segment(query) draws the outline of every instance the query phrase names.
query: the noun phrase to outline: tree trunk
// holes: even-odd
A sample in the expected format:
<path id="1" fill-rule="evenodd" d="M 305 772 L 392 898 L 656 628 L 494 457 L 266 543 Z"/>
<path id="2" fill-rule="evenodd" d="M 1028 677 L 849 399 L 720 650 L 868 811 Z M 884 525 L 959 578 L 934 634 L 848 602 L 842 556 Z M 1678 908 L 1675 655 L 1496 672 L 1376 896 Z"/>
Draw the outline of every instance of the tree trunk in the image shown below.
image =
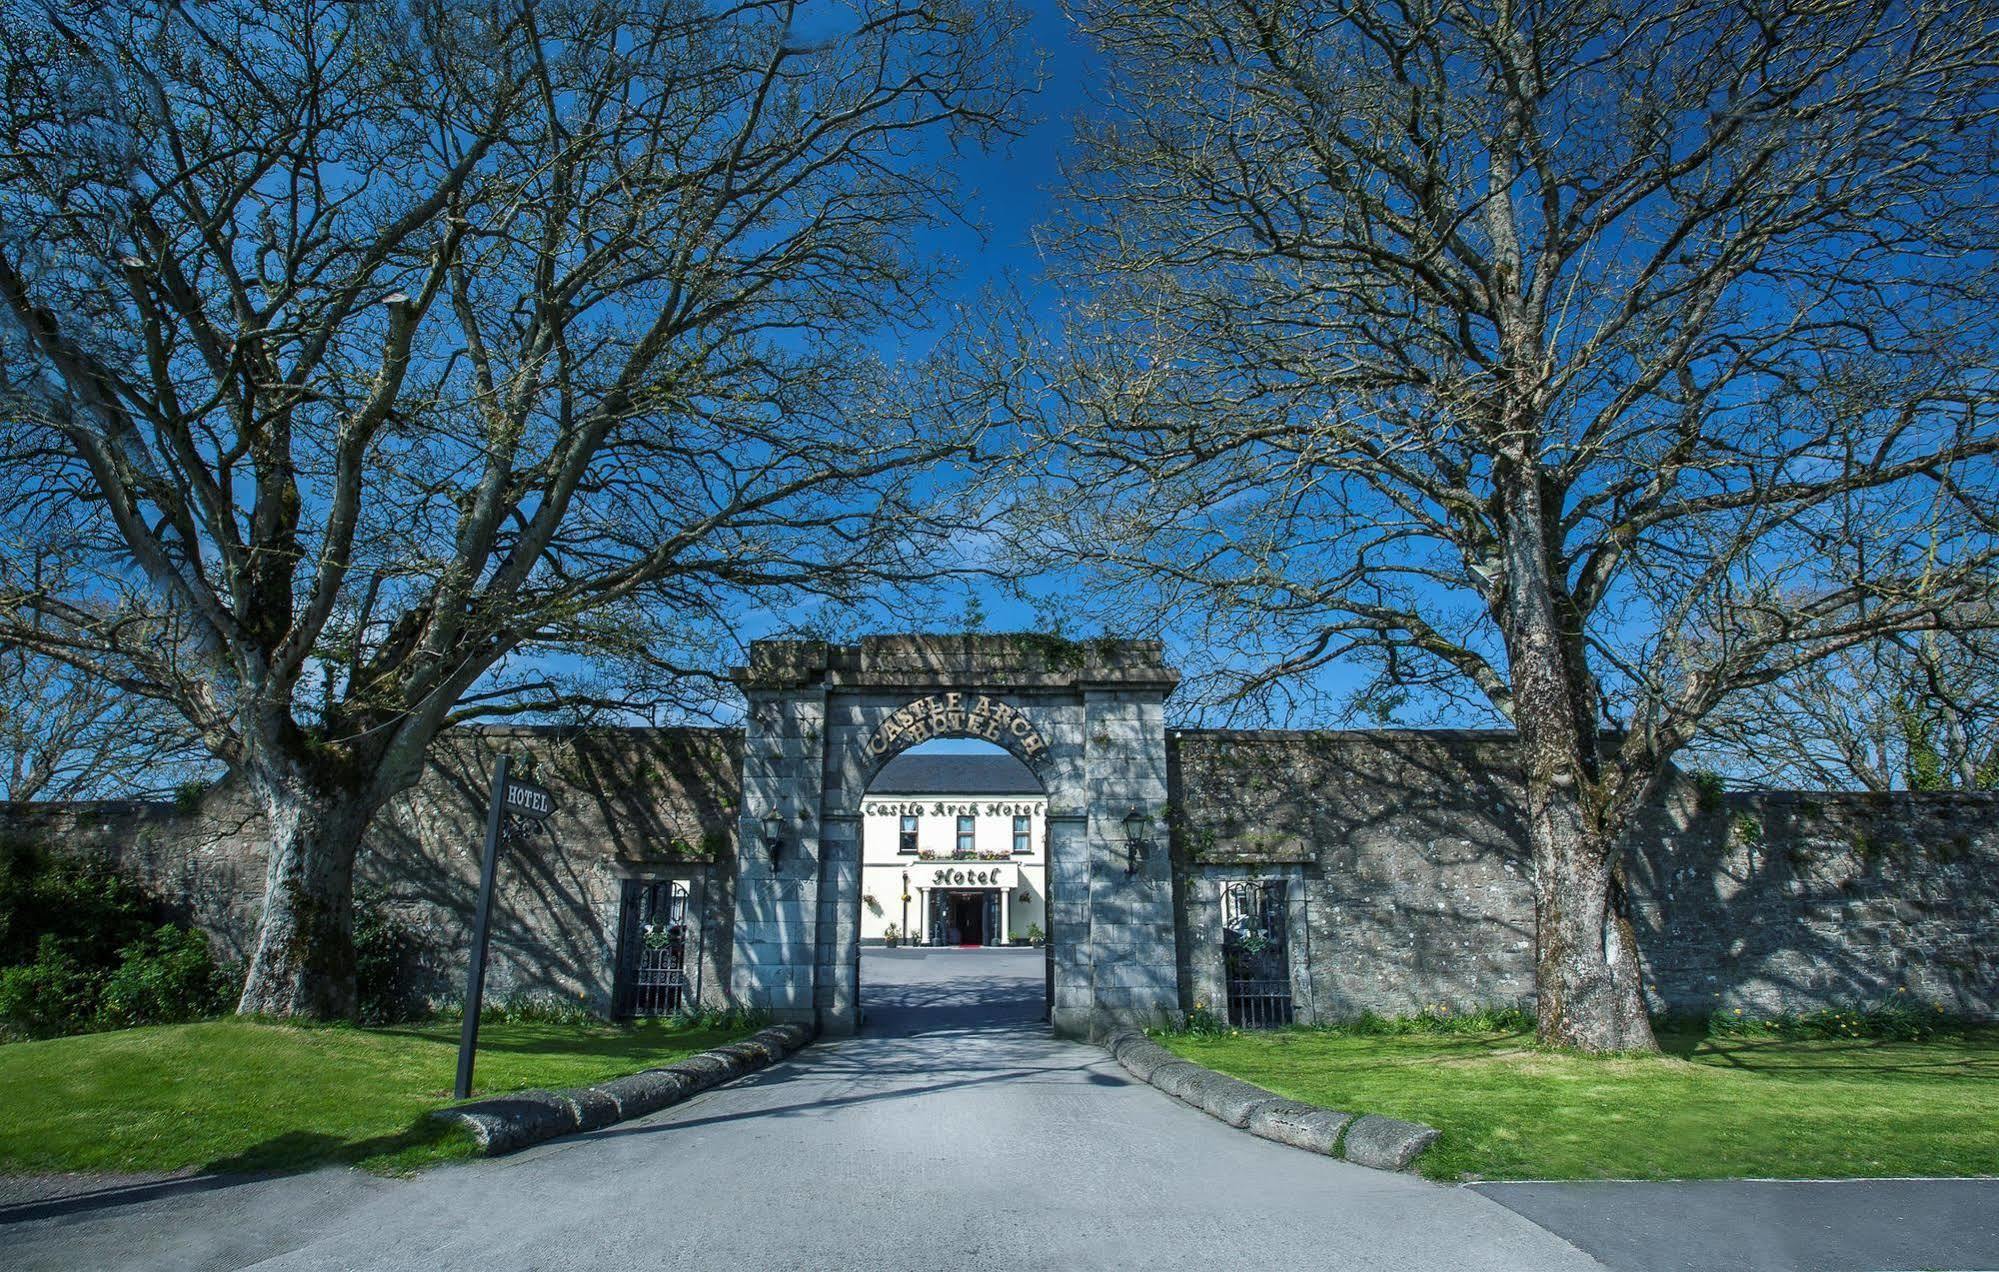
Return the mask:
<path id="1" fill-rule="evenodd" d="M 1530 778 L 1528 834 L 1536 869 L 1537 961 L 1536 965 L 1537 1033 L 1542 1042 L 1590 1052 L 1657 1050 L 1644 1003 L 1636 944 L 1626 905 L 1621 871 L 1613 863 L 1614 843 L 1586 826 L 1580 802 L 1561 788 L 1547 787 L 1536 794 Z"/>
<path id="2" fill-rule="evenodd" d="M 271 845 L 261 924 L 238 1010 L 240 1014 L 319 1019 L 352 1019 L 356 1009 L 355 959 L 353 945 L 353 867 L 359 843 L 373 812 L 359 794 L 322 792 L 298 777 L 267 777 L 254 782 L 270 827 Z"/>
<path id="3" fill-rule="evenodd" d="M 1531 454 L 1521 453 L 1502 465 L 1499 476 L 1505 499 L 1507 583 L 1504 611 L 1513 714 L 1526 793 L 1528 840 L 1535 866 L 1537 1035 L 1543 1043 L 1593 1052 L 1657 1049 L 1644 1006 L 1635 941 L 1615 856 L 1622 830 L 1605 807 L 1587 666 L 1579 647 L 1580 633 L 1559 623 L 1540 476 Z"/>

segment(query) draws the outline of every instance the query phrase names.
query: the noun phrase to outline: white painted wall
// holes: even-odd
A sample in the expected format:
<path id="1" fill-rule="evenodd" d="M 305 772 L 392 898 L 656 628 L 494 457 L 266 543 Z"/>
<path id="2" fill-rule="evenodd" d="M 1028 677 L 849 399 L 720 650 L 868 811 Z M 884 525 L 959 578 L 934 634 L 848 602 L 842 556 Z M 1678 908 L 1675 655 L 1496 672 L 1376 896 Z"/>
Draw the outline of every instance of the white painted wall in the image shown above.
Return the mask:
<path id="1" fill-rule="evenodd" d="M 921 943 L 926 934 L 927 891 L 936 885 L 952 891 L 1004 890 L 1003 922 L 1010 939 L 1024 938 L 1031 925 L 1046 930 L 1046 800 L 1044 796 L 884 795 L 863 798 L 861 940 L 881 942 L 889 925 L 898 926 L 905 943 Z M 955 858 L 958 815 L 973 816 L 973 857 Z M 900 818 L 906 813 L 917 815 L 917 853 L 900 851 Z M 1027 817 L 1028 852 L 1013 853 L 1013 817 Z"/>

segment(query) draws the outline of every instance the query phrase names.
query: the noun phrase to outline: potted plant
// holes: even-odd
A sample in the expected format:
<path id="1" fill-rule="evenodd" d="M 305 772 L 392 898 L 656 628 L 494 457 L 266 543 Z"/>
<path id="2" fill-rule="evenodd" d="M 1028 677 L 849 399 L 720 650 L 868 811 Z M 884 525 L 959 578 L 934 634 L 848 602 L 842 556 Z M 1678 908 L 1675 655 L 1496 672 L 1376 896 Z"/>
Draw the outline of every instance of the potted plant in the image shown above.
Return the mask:
<path id="1" fill-rule="evenodd" d="M 1026 934 L 1026 938 L 1029 944 L 1037 948 L 1042 946 L 1045 941 L 1045 934 L 1038 924 L 1030 924 Z"/>
<path id="2" fill-rule="evenodd" d="M 884 946 L 892 948 L 898 946 L 901 935 L 898 925 L 890 924 L 885 927 L 883 936 Z"/>

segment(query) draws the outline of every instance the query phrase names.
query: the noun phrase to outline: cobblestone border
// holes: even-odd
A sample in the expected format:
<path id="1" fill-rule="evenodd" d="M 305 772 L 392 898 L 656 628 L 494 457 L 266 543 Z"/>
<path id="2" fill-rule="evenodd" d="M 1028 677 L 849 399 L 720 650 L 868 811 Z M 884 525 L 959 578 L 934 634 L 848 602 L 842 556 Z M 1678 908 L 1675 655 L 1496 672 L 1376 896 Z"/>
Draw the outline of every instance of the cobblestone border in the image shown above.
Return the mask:
<path id="1" fill-rule="evenodd" d="M 1258 1086 L 1187 1061 L 1135 1030 L 1112 1033 L 1101 1045 L 1133 1076 L 1231 1125 L 1267 1139 L 1375 1169 L 1403 1171 L 1439 1137 L 1438 1130 L 1424 1125 L 1373 1114 L 1356 1115 L 1283 1098 Z"/>
<path id="2" fill-rule="evenodd" d="M 594 1130 L 673 1106 L 701 1092 L 785 1058 L 812 1040 L 815 1031 L 799 1023 L 764 1028 L 744 1039 L 693 1055 L 672 1064 L 638 1072 L 586 1087 L 553 1090 L 529 1089 L 432 1112 L 431 1117 L 466 1128 L 472 1135 L 480 1156 L 499 1156 L 563 1135 Z"/>

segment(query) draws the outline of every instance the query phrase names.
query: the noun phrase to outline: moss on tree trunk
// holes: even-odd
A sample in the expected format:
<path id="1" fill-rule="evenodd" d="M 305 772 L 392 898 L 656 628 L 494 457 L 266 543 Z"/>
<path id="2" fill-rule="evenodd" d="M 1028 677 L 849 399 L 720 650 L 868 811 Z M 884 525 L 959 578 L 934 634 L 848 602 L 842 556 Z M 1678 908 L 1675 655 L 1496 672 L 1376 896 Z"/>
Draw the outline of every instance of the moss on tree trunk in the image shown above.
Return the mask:
<path id="1" fill-rule="evenodd" d="M 337 1020 L 353 1019 L 357 1005 L 353 931 L 353 870 L 355 857 L 372 810 L 357 795 L 319 793 L 297 779 L 267 779 L 256 783 L 272 833 L 263 914 L 238 1011 L 247 1015 Z"/>

